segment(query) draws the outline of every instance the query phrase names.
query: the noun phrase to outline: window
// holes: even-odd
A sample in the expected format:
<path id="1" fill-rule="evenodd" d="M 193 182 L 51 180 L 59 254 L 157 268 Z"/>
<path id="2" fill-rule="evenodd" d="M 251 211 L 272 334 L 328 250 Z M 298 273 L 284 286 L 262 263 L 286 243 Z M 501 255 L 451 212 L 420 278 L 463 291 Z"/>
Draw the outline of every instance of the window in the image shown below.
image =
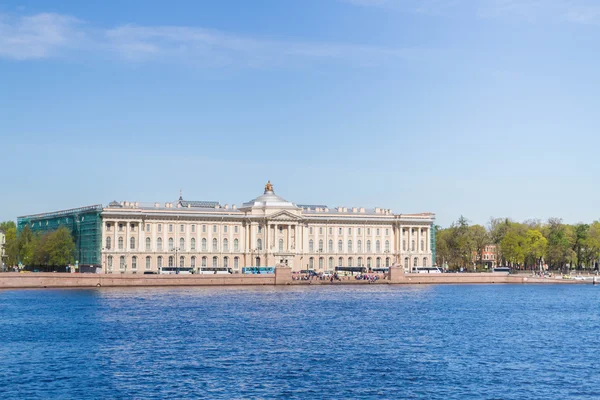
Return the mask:
<path id="1" fill-rule="evenodd" d="M 363 241 L 359 240 L 357 242 L 357 252 L 361 253 L 362 251 L 362 242 Z"/>
<path id="2" fill-rule="evenodd" d="M 216 238 L 213 238 L 212 243 L 212 251 L 214 252 L 218 251 L 218 242 Z"/>
<path id="3" fill-rule="evenodd" d="M 338 259 L 338 266 L 343 266 L 343 259 L 344 258 L 340 257 Z"/>
<path id="4" fill-rule="evenodd" d="M 213 256 L 212 262 L 212 266 L 214 267 L 218 267 L 218 258 L 215 256 Z"/>
<path id="5" fill-rule="evenodd" d="M 352 267 L 353 265 L 353 259 L 354 258 L 350 257 L 348 259 L 348 267 Z"/>
<path id="6" fill-rule="evenodd" d="M 158 231 L 159 233 L 162 232 L 162 224 L 158 224 L 157 229 L 158 227 Z"/>
<path id="7" fill-rule="evenodd" d="M 418 258 L 415 257 L 414 259 L 413 266 L 416 267 L 418 266 Z"/>
<path id="8" fill-rule="evenodd" d="M 403 240 L 402 243 L 402 247 L 403 251 L 406 251 L 406 240 Z"/>
<path id="9" fill-rule="evenodd" d="M 159 256 L 157 259 L 157 268 L 160 268 L 158 269 L 162 268 L 162 260 L 163 260 L 162 256 Z"/>
<path id="10" fill-rule="evenodd" d="M 169 224 L 168 229 L 169 233 L 172 233 L 173 231 L 173 224 Z"/>
<path id="11" fill-rule="evenodd" d="M 279 252 L 283 252 L 284 250 L 284 241 L 283 239 L 279 239 L 278 246 L 279 244 Z"/>
<path id="12" fill-rule="evenodd" d="M 130 227 L 133 232 L 135 232 L 136 225 L 133 223 L 132 224 L 131 222 Z"/>
<path id="13" fill-rule="evenodd" d="M 262 241 L 261 239 L 257 239 L 257 250 L 262 250 Z"/>
<path id="14" fill-rule="evenodd" d="M 169 267 L 173 267 L 174 265 L 174 258 L 173 256 L 169 256 L 168 261 L 168 265 Z"/>
<path id="15" fill-rule="evenodd" d="M 132 258 L 132 270 L 137 270 L 137 258 L 138 257 L 134 256 Z"/>
<path id="16" fill-rule="evenodd" d="M 280 226 L 278 228 L 280 234 L 284 233 L 283 232 L 283 228 L 284 227 Z"/>
<path id="17" fill-rule="evenodd" d="M 386 228 L 385 231 L 385 235 L 388 236 L 389 236 L 389 228 Z"/>
<path id="18" fill-rule="evenodd" d="M 378 239 L 376 242 L 376 252 L 380 252 L 381 250 L 380 242 Z"/>
<path id="19" fill-rule="evenodd" d="M 224 239 L 223 240 L 223 250 L 224 252 L 228 252 L 229 250 L 228 243 L 228 239 L 226 238 Z"/>
<path id="20" fill-rule="evenodd" d="M 389 240 L 386 240 L 385 243 L 385 251 L 388 252 L 390 251 L 390 244 Z"/>
<path id="21" fill-rule="evenodd" d="M 146 251 L 150 251 L 151 249 L 151 240 L 149 237 L 145 239 L 145 245 Z"/>
<path id="22" fill-rule="evenodd" d="M 180 251 L 185 251 L 185 240 L 184 238 L 180 238 L 179 245 Z"/>
<path id="23" fill-rule="evenodd" d="M 328 267 L 331 271 L 333 268 L 333 257 L 329 257 L 328 263 Z"/>
<path id="24" fill-rule="evenodd" d="M 262 232 L 262 225 L 258 225 L 258 229 L 257 227 L 258 231 L 258 234 L 261 234 Z"/>
<path id="25" fill-rule="evenodd" d="M 234 251 L 239 251 L 239 241 L 236 237 L 236 239 L 234 239 Z"/>
<path id="26" fill-rule="evenodd" d="M 162 238 L 158 238 L 157 241 L 157 251 L 162 251 L 163 249 L 163 243 Z"/>
<path id="27" fill-rule="evenodd" d="M 342 240 L 339 240 L 338 243 L 338 252 L 342 252 L 343 250 L 343 244 Z"/>
<path id="28" fill-rule="evenodd" d="M 180 268 L 183 268 L 185 265 L 185 258 L 184 256 L 180 256 L 179 265 Z"/>
<path id="29" fill-rule="evenodd" d="M 352 235 L 352 228 L 348 228 L 348 235 Z"/>
<path id="30" fill-rule="evenodd" d="M 119 237 L 118 240 L 118 248 L 119 250 L 123 250 L 124 242 L 123 237 Z"/>
<path id="31" fill-rule="evenodd" d="M 228 226 L 226 225 L 224 226 L 223 227 L 223 232 L 226 233 L 228 232 Z"/>
<path id="32" fill-rule="evenodd" d="M 425 249 L 424 240 L 421 240 L 421 251 L 424 251 Z"/>
<path id="33" fill-rule="evenodd" d="M 146 270 L 150 270 L 151 268 L 151 257 L 149 256 L 146 257 L 145 266 Z"/>
<path id="34" fill-rule="evenodd" d="M 206 238 L 202 238 L 201 243 L 201 247 L 202 251 L 207 251 L 207 240 Z"/>
<path id="35" fill-rule="evenodd" d="M 206 267 L 207 265 L 207 257 L 205 256 L 202 257 L 201 265 L 202 267 Z"/>
<path id="36" fill-rule="evenodd" d="M 135 239 L 136 238 L 132 237 L 130 239 L 130 249 L 135 249 Z"/>
<path id="37" fill-rule="evenodd" d="M 191 232 L 194 233 L 195 233 L 196 230 L 195 229 L 196 225 L 191 225 Z"/>
<path id="38" fill-rule="evenodd" d="M 196 267 L 196 258 L 197 257 L 193 256 L 191 258 L 191 267 L 194 268 Z"/>
<path id="39" fill-rule="evenodd" d="M 234 257 L 234 264 L 233 266 L 234 270 L 238 270 L 239 268 L 239 257 L 235 256 L 237 257 Z"/>
<path id="40" fill-rule="evenodd" d="M 371 241 L 369 240 L 367 240 L 366 245 L 366 250 L 367 252 L 371 252 Z"/>
<path id="41" fill-rule="evenodd" d="M 352 252 L 353 246 L 352 240 L 348 240 L 348 251 L 349 253 Z"/>
<path id="42" fill-rule="evenodd" d="M 371 235 L 371 228 L 367 228 L 367 235 Z"/>
<path id="43" fill-rule="evenodd" d="M 415 240 L 412 240 L 411 245 L 411 251 L 415 251 Z"/>
<path id="44" fill-rule="evenodd" d="M 119 226 L 119 231 L 122 232 L 124 228 L 124 225 L 121 223 L 119 223 L 118 228 Z"/>
<path id="45" fill-rule="evenodd" d="M 319 247 L 318 249 L 321 253 L 323 250 L 323 241 L 321 238 L 319 241 Z"/>
<path id="46" fill-rule="evenodd" d="M 333 240 L 330 239 L 328 243 L 328 250 L 330 253 L 333 252 Z"/>
<path id="47" fill-rule="evenodd" d="M 314 243 L 312 239 L 310 240 L 309 241 L 309 252 L 313 252 L 314 250 Z"/>
<path id="48" fill-rule="evenodd" d="M 146 224 L 146 232 L 150 232 L 150 224 Z"/>
<path id="49" fill-rule="evenodd" d="M 169 238 L 168 241 L 168 250 L 171 251 L 174 249 L 174 242 L 173 238 Z"/>
<path id="50" fill-rule="evenodd" d="M 111 230 L 111 225 L 110 223 L 106 223 L 106 231 L 110 232 Z"/>
<path id="51" fill-rule="evenodd" d="M 191 249 L 192 251 L 196 250 L 196 239 L 194 238 L 192 238 L 190 243 L 191 245 Z"/>
<path id="52" fill-rule="evenodd" d="M 319 260 L 319 270 L 322 270 L 324 265 L 324 261 L 323 257 L 320 257 Z"/>
<path id="53" fill-rule="evenodd" d="M 424 257 L 423 260 L 423 267 L 426 267 L 427 265 L 427 257 Z"/>
<path id="54" fill-rule="evenodd" d="M 361 228 L 359 228 L 361 227 L 357 228 L 357 231 L 358 235 L 361 235 Z"/>
<path id="55" fill-rule="evenodd" d="M 225 256 L 223 260 L 223 266 L 224 268 L 228 268 L 228 264 L 229 266 L 228 262 L 229 260 L 227 256 Z"/>
<path id="56" fill-rule="evenodd" d="M 322 236 L 323 232 L 323 228 L 321 227 L 319 227 L 319 234 L 321 234 Z"/>
<path id="57" fill-rule="evenodd" d="M 123 270 L 125 269 L 125 258 L 126 257 L 122 256 L 120 258 L 120 269 Z"/>
<path id="58" fill-rule="evenodd" d="M 329 229 L 329 234 L 332 235 L 333 233 L 332 234 L 333 230 L 331 226 Z"/>
<path id="59" fill-rule="evenodd" d="M 311 234 L 312 236 L 313 232 L 313 227 L 310 227 L 309 230 L 309 234 Z"/>
<path id="60" fill-rule="evenodd" d="M 185 228 L 183 224 L 181 224 L 180 227 L 180 232 L 183 232 L 181 233 L 185 232 Z"/>
<path id="61" fill-rule="evenodd" d="M 341 235 L 343 234 L 343 230 L 340 226 L 338 229 L 338 234 Z"/>
<path id="62" fill-rule="evenodd" d="M 314 270 L 314 259 L 315 258 L 311 257 L 309 259 L 309 264 L 308 269 L 312 270 L 313 268 Z"/>
<path id="63" fill-rule="evenodd" d="M 202 232 L 205 233 L 206 233 L 206 225 L 202 225 Z"/>
<path id="64" fill-rule="evenodd" d="M 368 257 L 367 260 L 367 268 L 370 269 L 372 268 L 372 261 L 371 257 Z"/>
<path id="65" fill-rule="evenodd" d="M 260 267 L 261 263 L 261 261 L 260 257 L 256 257 L 255 262 L 255 266 L 256 266 Z"/>
<path id="66" fill-rule="evenodd" d="M 407 256 L 404 260 L 404 265 L 405 269 L 408 269 L 409 267 L 409 259 Z"/>
<path id="67" fill-rule="evenodd" d="M 106 241 L 105 246 L 107 250 L 110 250 L 111 249 L 111 245 L 112 241 L 111 237 L 106 237 Z"/>
<path id="68" fill-rule="evenodd" d="M 386 257 L 385 263 L 386 263 L 385 265 L 388 269 L 390 266 L 390 258 L 388 257 Z"/>
<path id="69" fill-rule="evenodd" d="M 376 268 L 381 268 L 381 259 L 382 258 L 378 257 L 376 259 Z"/>
<path id="70" fill-rule="evenodd" d="M 380 229 L 378 228 L 376 228 L 376 236 L 379 236 L 380 234 Z"/>
<path id="71" fill-rule="evenodd" d="M 213 233 L 217 233 L 217 225 L 213 225 Z"/>
<path id="72" fill-rule="evenodd" d="M 111 256 L 109 256 L 107 261 L 108 265 L 108 269 L 112 270 L 113 262 L 113 257 Z"/>
<path id="73" fill-rule="evenodd" d="M 358 267 L 362 267 L 363 265 L 363 261 L 362 257 L 358 257 L 357 261 L 357 265 Z"/>
<path id="74" fill-rule="evenodd" d="M 235 225 L 234 228 L 234 233 L 235 233 L 237 234 L 239 229 L 237 225 Z M 235 264 L 235 260 L 234 258 L 234 262 Z"/>

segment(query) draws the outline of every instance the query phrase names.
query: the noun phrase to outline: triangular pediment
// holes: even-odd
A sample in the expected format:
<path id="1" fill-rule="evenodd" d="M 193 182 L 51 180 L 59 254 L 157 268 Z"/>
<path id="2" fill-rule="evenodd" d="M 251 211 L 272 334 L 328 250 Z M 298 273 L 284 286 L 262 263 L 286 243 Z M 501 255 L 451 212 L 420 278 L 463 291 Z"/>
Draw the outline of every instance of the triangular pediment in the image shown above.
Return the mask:
<path id="1" fill-rule="evenodd" d="M 269 216 L 268 219 L 271 220 L 275 221 L 279 220 L 284 221 L 289 221 L 291 220 L 296 221 L 302 218 L 286 210 L 282 210 L 274 213 Z"/>

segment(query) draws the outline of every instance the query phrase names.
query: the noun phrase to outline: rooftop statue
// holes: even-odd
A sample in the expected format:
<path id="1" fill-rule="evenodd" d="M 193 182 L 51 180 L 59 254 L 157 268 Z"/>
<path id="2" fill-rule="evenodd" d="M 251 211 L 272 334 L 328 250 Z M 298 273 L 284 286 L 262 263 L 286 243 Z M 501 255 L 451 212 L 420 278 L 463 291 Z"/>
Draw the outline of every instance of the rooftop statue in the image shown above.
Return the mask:
<path id="1" fill-rule="evenodd" d="M 270 182 L 270 179 L 265 186 L 265 193 L 268 192 L 273 192 L 273 186 Z"/>

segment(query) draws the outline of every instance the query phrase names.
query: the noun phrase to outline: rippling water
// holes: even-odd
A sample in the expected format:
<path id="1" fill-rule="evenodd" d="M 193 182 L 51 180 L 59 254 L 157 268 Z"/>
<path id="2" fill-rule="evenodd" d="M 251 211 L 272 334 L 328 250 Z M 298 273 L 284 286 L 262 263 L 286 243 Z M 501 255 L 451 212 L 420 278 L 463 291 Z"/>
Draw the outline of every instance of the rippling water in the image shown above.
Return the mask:
<path id="1" fill-rule="evenodd" d="M 0 290 L 0 398 L 418 398 L 463 399 L 471 398 L 528 399 L 600 398 L 600 365 L 597 352 L 600 348 L 600 288 L 589 285 L 528 285 L 400 286 L 374 285 L 367 286 L 269 287 L 233 288 L 143 288 L 80 290 Z"/>

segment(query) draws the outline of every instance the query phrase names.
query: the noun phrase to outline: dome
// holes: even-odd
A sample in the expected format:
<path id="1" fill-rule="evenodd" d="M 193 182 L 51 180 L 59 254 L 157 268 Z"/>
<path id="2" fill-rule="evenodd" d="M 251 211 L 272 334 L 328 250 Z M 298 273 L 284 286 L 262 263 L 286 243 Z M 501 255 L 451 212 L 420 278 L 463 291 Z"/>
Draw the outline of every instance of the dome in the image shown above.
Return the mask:
<path id="1" fill-rule="evenodd" d="M 293 203 L 286 200 L 279 196 L 274 193 L 273 188 L 269 181 L 265 187 L 265 193 L 252 200 L 243 204 L 239 209 L 252 208 L 287 208 L 298 209 L 298 207 Z"/>

